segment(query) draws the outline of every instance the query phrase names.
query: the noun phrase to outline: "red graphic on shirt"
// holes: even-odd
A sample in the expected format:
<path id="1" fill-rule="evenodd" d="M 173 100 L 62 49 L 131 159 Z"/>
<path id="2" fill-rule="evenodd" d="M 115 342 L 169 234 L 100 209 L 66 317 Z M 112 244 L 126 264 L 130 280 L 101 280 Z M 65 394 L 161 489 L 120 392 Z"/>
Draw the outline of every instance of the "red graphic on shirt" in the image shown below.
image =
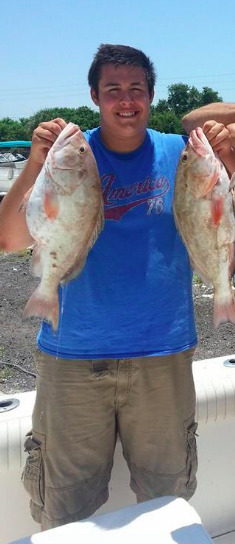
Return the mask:
<path id="1" fill-rule="evenodd" d="M 115 176 L 112 174 L 104 174 L 101 178 L 103 189 L 103 194 L 105 210 L 105 218 L 107 219 L 120 220 L 124 214 L 133 208 L 146 202 L 148 205 L 148 209 L 147 214 L 150 214 L 153 208 L 157 214 L 162 213 L 164 202 L 162 196 L 167 193 L 170 187 L 169 181 L 163 176 L 158 178 L 152 179 L 148 177 L 145 181 L 141 182 L 141 181 L 122 187 L 113 187 Z"/>

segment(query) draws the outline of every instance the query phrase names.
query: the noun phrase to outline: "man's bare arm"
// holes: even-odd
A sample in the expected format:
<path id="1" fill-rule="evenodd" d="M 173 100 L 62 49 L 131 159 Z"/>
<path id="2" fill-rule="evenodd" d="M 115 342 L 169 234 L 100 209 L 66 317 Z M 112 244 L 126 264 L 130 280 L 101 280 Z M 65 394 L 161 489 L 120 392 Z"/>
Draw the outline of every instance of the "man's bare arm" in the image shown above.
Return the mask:
<path id="1" fill-rule="evenodd" d="M 24 169 L 15 182 L 3 200 L 0 207 L 0 249 L 12 252 L 29 247 L 33 242 L 28 230 L 25 217 L 25 213 L 20 209 L 26 193 L 34 184 L 45 160 L 47 153 L 61 131 L 66 125 L 64 120 L 58 118 L 51 121 L 40 124 L 35 130 L 33 134 L 30 156 Z"/>
<path id="2" fill-rule="evenodd" d="M 0 249 L 13 252 L 30 246 L 33 242 L 28 230 L 25 217 L 25 212 L 20 209 L 24 199 L 25 194 L 33 185 L 41 169 L 42 165 L 35 163 L 29 158 L 25 168 L 16 180 L 8 193 L 3 200 L 0 207 Z"/>
<path id="3" fill-rule="evenodd" d="M 203 127 L 204 123 L 212 119 L 219 123 L 221 123 L 225 126 L 235 122 L 235 103 L 230 103 L 218 102 L 206 105 L 192 111 L 184 116 L 182 120 L 182 124 L 185 130 L 188 134 L 197 127 Z"/>

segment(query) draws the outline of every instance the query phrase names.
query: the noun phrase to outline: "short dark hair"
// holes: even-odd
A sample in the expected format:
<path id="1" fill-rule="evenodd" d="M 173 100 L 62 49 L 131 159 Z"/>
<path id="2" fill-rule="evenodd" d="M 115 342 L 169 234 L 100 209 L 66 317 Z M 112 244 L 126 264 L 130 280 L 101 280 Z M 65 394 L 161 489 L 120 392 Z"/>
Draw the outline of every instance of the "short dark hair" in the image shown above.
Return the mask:
<path id="1" fill-rule="evenodd" d="M 150 96 L 152 93 L 155 85 L 156 75 L 153 63 L 150 60 L 142 51 L 129 46 L 123 45 L 101 44 L 96 53 L 88 73 L 88 82 L 91 89 L 93 87 L 98 97 L 98 87 L 102 65 L 108 64 L 112 64 L 116 67 L 123 65 L 135 66 L 142 67 L 145 73 Z"/>

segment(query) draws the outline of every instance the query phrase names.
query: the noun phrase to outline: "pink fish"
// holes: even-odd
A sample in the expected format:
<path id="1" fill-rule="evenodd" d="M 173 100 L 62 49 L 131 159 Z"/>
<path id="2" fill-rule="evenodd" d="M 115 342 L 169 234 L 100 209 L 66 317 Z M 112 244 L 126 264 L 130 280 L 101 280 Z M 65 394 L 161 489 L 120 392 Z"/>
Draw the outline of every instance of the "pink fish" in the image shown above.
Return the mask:
<path id="1" fill-rule="evenodd" d="M 235 180 L 235 173 L 230 180 L 225 168 L 213 150 L 201 128 L 197 128 L 191 132 L 188 142 L 181 155 L 176 176 L 174 202 L 173 208 L 176 225 L 186 246 L 194 270 L 204 283 L 214 286 L 214 324 L 217 328 L 220 323 L 229 321 L 235 324 L 235 305 L 231 282 L 231 278 L 234 272 L 234 254 L 235 224 L 233 200 L 233 188 Z"/>
<path id="2" fill-rule="evenodd" d="M 26 196 L 26 219 L 29 231 L 35 241 L 32 258 L 31 267 L 34 275 L 41 278 L 41 282 L 28 301 L 23 316 L 39 316 L 52 324 L 55 331 L 58 327 L 59 311 L 58 286 L 76 277 L 82 270 L 88 253 L 95 242 L 104 224 L 103 198 L 100 179 L 95 159 L 90 147 L 78 126 L 70 122 L 60 134 L 51 148 L 41 171 L 32 190 Z"/>

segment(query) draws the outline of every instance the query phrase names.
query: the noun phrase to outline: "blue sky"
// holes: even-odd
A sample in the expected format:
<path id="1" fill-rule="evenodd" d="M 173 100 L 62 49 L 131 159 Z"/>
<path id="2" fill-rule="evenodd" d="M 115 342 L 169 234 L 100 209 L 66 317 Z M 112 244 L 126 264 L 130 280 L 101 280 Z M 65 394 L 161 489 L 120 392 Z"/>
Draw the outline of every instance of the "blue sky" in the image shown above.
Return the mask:
<path id="1" fill-rule="evenodd" d="M 94 108 L 89 95 L 89 88 L 87 84 L 87 73 L 94 54 L 100 43 L 118 43 L 130 45 L 142 49 L 154 63 L 158 74 L 155 92 L 155 104 L 159 98 L 167 98 L 167 87 L 172 84 L 181 82 L 196 86 L 200 91 L 203 86 L 208 86 L 219 92 L 224 101 L 235 102 L 235 3 L 230 0 L 200 0 L 196 2 L 169 0 L 92 0 L 0 0 L 0 119 L 7 116 L 13 119 L 29 116 L 45 107 L 77 107 L 85 105 Z"/>

